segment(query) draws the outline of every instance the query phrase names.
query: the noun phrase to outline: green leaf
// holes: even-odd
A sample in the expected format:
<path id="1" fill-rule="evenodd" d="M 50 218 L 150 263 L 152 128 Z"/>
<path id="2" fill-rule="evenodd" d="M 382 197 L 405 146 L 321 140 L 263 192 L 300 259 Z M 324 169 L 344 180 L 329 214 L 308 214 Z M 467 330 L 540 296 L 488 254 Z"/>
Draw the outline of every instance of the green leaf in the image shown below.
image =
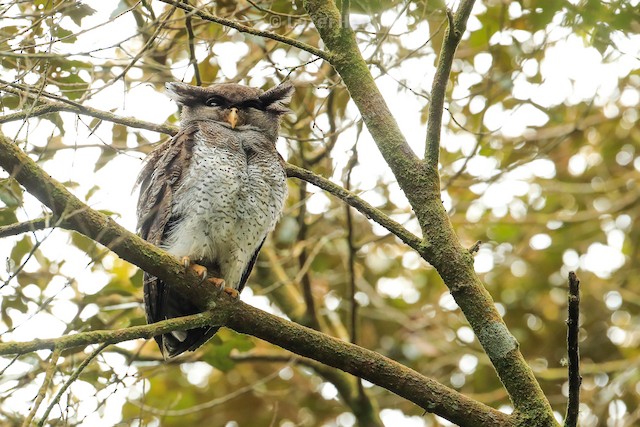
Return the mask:
<path id="1" fill-rule="evenodd" d="M 88 5 L 78 2 L 75 6 L 75 8 L 67 12 L 67 16 L 73 20 L 76 25 L 81 26 L 82 19 L 88 16 L 93 15 L 96 11 Z"/>
<path id="2" fill-rule="evenodd" d="M 59 26 L 52 28 L 51 34 L 61 42 L 64 43 L 75 43 L 77 40 L 77 38 L 72 31 L 66 29 Z"/>
<path id="3" fill-rule="evenodd" d="M 218 337 L 214 337 L 214 340 L 221 342 L 209 346 L 209 351 L 203 356 L 203 360 L 212 366 L 224 372 L 228 371 L 234 367 L 235 363 L 229 356 L 234 349 L 241 351 L 247 351 L 254 347 L 253 342 L 246 336 L 232 332 L 232 336 L 222 339 Z"/>
<path id="4" fill-rule="evenodd" d="M 10 208 L 0 208 L 0 226 L 12 224 L 18 222 L 18 220 L 15 213 L 15 210 Z"/>
<path id="5" fill-rule="evenodd" d="M 13 265 L 17 267 L 21 262 L 24 256 L 32 250 L 34 245 L 30 235 L 26 235 L 15 244 L 11 252 L 10 258 L 13 263 Z"/>
<path id="6" fill-rule="evenodd" d="M 101 150 L 101 153 L 96 162 L 94 168 L 94 172 L 96 172 L 109 163 L 112 159 L 116 157 L 117 153 L 113 149 L 109 148 L 105 148 Z"/>
<path id="7" fill-rule="evenodd" d="M 15 179 L 11 178 L 0 179 L 0 200 L 8 207 L 18 207 L 22 205 L 23 195 L 22 189 L 19 184 Z"/>
<path id="8" fill-rule="evenodd" d="M 79 233 L 75 232 L 71 232 L 71 240 L 74 245 L 81 250 L 91 257 L 96 255 L 97 244 L 92 240 L 85 236 Z"/>

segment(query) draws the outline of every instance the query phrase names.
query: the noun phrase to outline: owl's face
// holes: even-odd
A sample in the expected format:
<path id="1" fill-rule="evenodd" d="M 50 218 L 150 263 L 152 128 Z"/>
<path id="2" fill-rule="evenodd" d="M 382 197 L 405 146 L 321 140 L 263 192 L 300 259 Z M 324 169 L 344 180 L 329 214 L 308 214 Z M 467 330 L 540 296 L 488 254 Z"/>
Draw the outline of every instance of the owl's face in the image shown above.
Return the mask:
<path id="1" fill-rule="evenodd" d="M 275 142 L 278 133 L 281 116 L 289 112 L 285 105 L 289 102 L 293 89 L 292 83 L 286 82 L 267 91 L 231 83 L 213 85 L 205 88 L 181 83 L 174 82 L 166 84 L 167 92 L 172 99 L 182 106 L 181 120 L 182 125 L 195 120 L 212 120 L 224 126 L 240 131 L 247 129 L 258 129 Z"/>

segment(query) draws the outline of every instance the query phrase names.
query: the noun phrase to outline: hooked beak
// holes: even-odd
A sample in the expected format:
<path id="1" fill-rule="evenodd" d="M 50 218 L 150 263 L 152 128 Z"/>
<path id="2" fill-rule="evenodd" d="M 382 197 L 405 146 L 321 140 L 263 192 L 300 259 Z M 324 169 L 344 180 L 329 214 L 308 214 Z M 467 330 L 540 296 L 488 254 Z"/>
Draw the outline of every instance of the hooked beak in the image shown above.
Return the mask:
<path id="1" fill-rule="evenodd" d="M 238 122 L 238 110 L 236 107 L 232 107 L 234 108 L 231 108 L 229 113 L 227 116 L 227 121 L 231 126 L 234 130 Z"/>

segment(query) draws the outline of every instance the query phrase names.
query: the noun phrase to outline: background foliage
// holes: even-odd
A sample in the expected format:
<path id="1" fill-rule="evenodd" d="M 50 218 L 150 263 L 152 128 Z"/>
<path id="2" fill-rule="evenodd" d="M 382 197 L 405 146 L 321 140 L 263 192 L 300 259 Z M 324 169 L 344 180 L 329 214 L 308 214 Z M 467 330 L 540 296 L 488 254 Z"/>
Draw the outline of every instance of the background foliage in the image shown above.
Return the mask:
<path id="1" fill-rule="evenodd" d="M 566 401 L 565 358 L 566 274 L 575 269 L 582 280 L 581 356 L 584 370 L 581 426 L 634 425 L 640 417 L 638 371 L 640 331 L 638 278 L 640 135 L 637 124 L 640 104 L 639 18 L 638 1 L 584 2 L 509 1 L 477 3 L 455 61 L 445 114 L 441 158 L 443 201 L 463 243 L 482 241 L 475 264 L 555 410 L 563 414 Z M 160 95 L 166 81 L 181 80 L 194 84 L 230 81 L 268 88 L 289 77 L 296 85 L 292 115 L 285 119 L 280 151 L 290 161 L 351 189 L 415 233 L 421 232 L 333 68 L 310 54 L 266 38 L 248 35 L 192 17 L 161 1 L 82 2 L 41 0 L 0 4 L 0 68 L 4 134 L 14 138 L 52 175 L 85 201 L 133 229 L 134 196 L 129 195 L 143 156 L 168 135 L 99 119 L 95 115 L 56 111 L 42 115 L 34 98 L 96 109 L 160 124 L 177 122 L 176 107 Z M 508 407 L 509 401 L 489 362 L 436 272 L 398 239 L 331 196 L 300 180 L 290 180 L 290 195 L 285 215 L 264 249 L 243 296 L 249 302 L 379 352 L 495 407 Z M 141 341 L 106 347 L 71 386 L 49 417 L 53 424 L 211 425 L 216 426 L 354 426 L 355 420 L 330 379 L 269 344 L 223 329 L 208 345 L 177 363 L 163 364 L 153 343 Z M 144 324 L 140 271 L 80 234 L 50 228 L 1 239 L 0 252 L 7 269 L 0 269 L 1 341 L 9 341 Z M 379 2 L 352 1 L 351 22 L 371 70 L 414 149 L 422 153 L 429 93 L 446 22 L 443 3 L 435 2 Z M 224 1 L 196 4 L 212 14 L 318 46 L 320 40 L 299 1 Z M 43 378 L 48 351 L 0 359 L 0 423 L 17 424 L 25 416 Z M 448 425 L 387 391 L 363 384 L 386 425 Z M 42 207 L 5 174 L 0 182 L 0 226 L 42 217 Z M 87 354 L 63 353 L 53 384 L 59 387 Z M 315 316 L 304 299 L 309 288 L 315 304 Z M 355 338 L 351 321 L 357 302 Z"/>

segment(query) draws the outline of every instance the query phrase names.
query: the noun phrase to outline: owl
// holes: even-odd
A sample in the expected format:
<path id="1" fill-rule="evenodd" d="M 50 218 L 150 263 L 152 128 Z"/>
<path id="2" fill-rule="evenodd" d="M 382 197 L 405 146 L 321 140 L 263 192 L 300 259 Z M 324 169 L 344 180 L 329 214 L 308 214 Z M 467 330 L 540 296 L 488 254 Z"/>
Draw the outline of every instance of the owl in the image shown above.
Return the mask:
<path id="1" fill-rule="evenodd" d="M 149 154 L 137 182 L 141 190 L 137 207 L 138 232 L 141 237 L 182 260 L 186 268 L 192 268 L 201 276 L 204 284 L 216 287 L 237 298 L 245 285 L 265 238 L 275 226 L 282 212 L 287 194 L 286 177 L 283 160 L 275 148 L 281 117 L 289 111 L 287 107 L 294 87 L 288 82 L 266 91 L 231 83 L 202 87 L 179 83 L 167 83 L 168 95 L 182 107 L 179 133 Z M 196 306 L 165 282 L 145 272 L 144 277 L 144 302 L 148 323 L 200 312 Z M 199 347 L 216 333 L 218 327 L 204 327 L 183 331 L 175 331 L 155 338 L 165 359 Z"/>

